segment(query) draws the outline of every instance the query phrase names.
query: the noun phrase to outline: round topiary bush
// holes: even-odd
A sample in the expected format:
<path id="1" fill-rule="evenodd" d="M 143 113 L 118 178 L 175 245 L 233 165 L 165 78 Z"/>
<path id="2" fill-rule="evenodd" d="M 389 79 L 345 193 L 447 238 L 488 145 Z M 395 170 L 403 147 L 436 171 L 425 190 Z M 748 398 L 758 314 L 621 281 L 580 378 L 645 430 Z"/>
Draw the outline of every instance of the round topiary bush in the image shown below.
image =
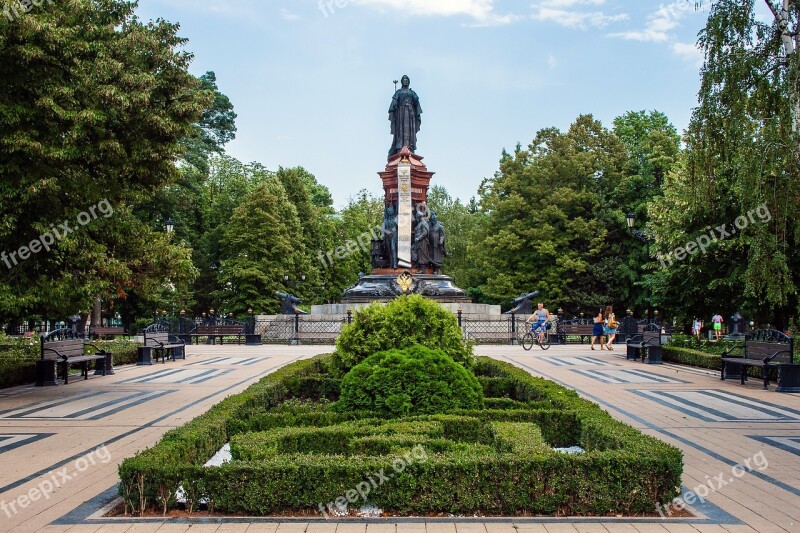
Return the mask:
<path id="1" fill-rule="evenodd" d="M 337 350 L 333 357 L 333 365 L 342 375 L 375 353 L 393 349 L 402 349 L 417 345 L 441 350 L 458 363 L 468 368 L 473 364 L 472 348 L 464 342 L 462 332 L 454 315 L 447 309 L 435 302 L 418 295 L 402 296 L 384 306 L 377 304 L 371 305 L 356 313 L 352 324 L 345 326 L 336 344 Z"/>
<path id="2" fill-rule="evenodd" d="M 472 409 L 481 408 L 483 404 L 483 393 L 481 385 L 474 374 L 442 351 L 416 345 L 403 350 L 391 350 L 375 354 L 356 366 L 345 375 L 341 385 L 340 408 L 353 411 L 371 411 L 387 417 L 397 417 L 410 415 L 447 413 L 457 409 Z"/>

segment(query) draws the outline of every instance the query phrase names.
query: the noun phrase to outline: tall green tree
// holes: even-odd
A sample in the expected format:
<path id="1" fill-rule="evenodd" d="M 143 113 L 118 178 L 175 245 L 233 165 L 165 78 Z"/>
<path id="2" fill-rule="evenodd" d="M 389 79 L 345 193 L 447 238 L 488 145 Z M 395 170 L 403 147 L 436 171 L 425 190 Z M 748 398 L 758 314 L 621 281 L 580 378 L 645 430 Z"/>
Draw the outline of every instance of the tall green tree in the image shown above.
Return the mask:
<path id="1" fill-rule="evenodd" d="M 199 272 L 198 280 L 191 286 L 167 291 L 166 297 L 145 294 L 145 298 L 139 298 L 136 293 L 129 294 L 125 300 L 110 303 L 134 316 L 152 316 L 153 307 L 166 308 L 176 311 L 183 309 L 200 313 L 211 305 L 207 288 L 217 275 L 209 269 L 213 262 L 208 261 L 208 234 L 216 229 L 208 227 L 205 216 L 208 212 L 204 196 L 215 159 L 223 157 L 225 145 L 236 137 L 236 114 L 230 99 L 218 89 L 215 72 L 208 72 L 198 78 L 200 88 L 213 94 L 213 100 L 210 107 L 204 111 L 198 123 L 193 125 L 192 133 L 182 140 L 183 153 L 178 165 L 179 174 L 176 181 L 165 186 L 137 206 L 135 215 L 154 229 L 162 231 L 166 220 L 173 219 L 175 229 L 174 240 L 192 249 L 193 261 Z M 200 305 L 194 295 L 199 295 Z M 220 167 L 215 164 L 214 171 Z"/>
<path id="2" fill-rule="evenodd" d="M 604 207 L 602 193 L 618 180 L 624 169 L 627 154 L 620 140 L 589 115 L 579 116 L 566 133 L 553 128 L 541 130 L 526 150 L 518 146 L 513 154 L 504 153 L 497 174 L 481 186 L 481 206 L 486 216 L 469 251 L 487 277 L 480 290 L 491 301 L 506 302 L 522 292 L 539 290 L 543 300 L 572 312 L 617 301 L 622 285 L 615 275 L 614 262 L 603 261 L 613 257 L 608 248 L 609 227 L 623 225 L 621 218 Z"/>
<path id="3" fill-rule="evenodd" d="M 725 305 L 725 313 L 744 307 L 763 321 L 781 325 L 797 310 L 797 287 L 800 263 L 797 251 L 800 186 L 798 123 L 800 119 L 800 63 L 797 52 L 797 41 L 800 6 L 794 1 L 763 0 L 773 15 L 771 21 L 760 18 L 756 8 L 762 2 L 755 0 L 717 0 L 710 3 L 708 20 L 698 40 L 706 58 L 701 73 L 700 99 L 686 134 L 687 162 L 672 182 L 683 206 L 686 228 L 678 234 L 674 220 L 660 220 L 660 253 L 670 253 L 670 235 L 679 234 L 693 237 L 725 224 L 764 206 L 771 214 L 770 221 L 749 223 L 714 243 L 713 248 L 675 266 L 669 274 L 671 279 L 679 279 L 679 273 L 695 263 L 697 272 L 712 273 L 714 289 L 728 299 L 716 305 Z M 692 302 L 697 308 L 707 304 L 699 299 Z"/>
<path id="4" fill-rule="evenodd" d="M 297 263 L 304 258 L 296 252 L 294 241 L 301 232 L 301 224 L 295 207 L 290 200 L 281 182 L 274 176 L 269 176 L 249 193 L 233 210 L 228 223 L 222 227 L 223 237 L 220 242 L 221 261 L 219 265 L 217 288 L 213 295 L 221 311 L 242 316 L 250 306 L 258 313 L 274 314 L 280 311 L 280 299 L 273 293 L 287 290 L 283 277 L 285 272 L 295 272 L 303 267 Z"/>
<path id="5" fill-rule="evenodd" d="M 450 255 L 445 260 L 443 267 L 443 273 L 452 277 L 457 285 L 465 289 L 475 288 L 483 281 L 468 248 L 470 243 L 476 238 L 476 232 L 485 216 L 477 210 L 475 197 L 470 200 L 475 209 L 471 211 L 469 205 L 465 205 L 457 198 L 453 198 L 443 186 L 436 185 L 430 189 L 428 196 L 428 206 L 435 213 L 445 229 L 447 249 Z"/>
<path id="6" fill-rule="evenodd" d="M 49 252 L 36 254 L 21 267 L 0 270 L 0 316 L 31 315 L 64 316 L 89 306 L 95 295 L 116 296 L 131 291 L 146 291 L 195 275 L 186 251 L 134 218 L 131 208 L 178 177 L 174 162 L 181 156 L 181 146 L 213 99 L 187 70 L 193 56 L 181 49 L 186 41 L 177 35 L 177 26 L 162 20 L 145 24 L 133 15 L 136 3 L 117 0 L 79 0 L 46 4 L 12 20 L 0 17 L 0 186 L 0 250 L 16 250 L 64 221 L 73 222 L 80 213 L 105 200 L 114 210 L 113 216 L 82 228 L 57 243 Z"/>
<path id="7" fill-rule="evenodd" d="M 630 111 L 615 119 L 613 131 L 623 144 L 628 154 L 625 172 L 604 191 L 604 204 L 619 210 L 617 217 L 625 217 L 630 212 L 635 215 L 637 229 L 644 229 L 646 238 L 653 239 L 650 227 L 649 205 L 663 194 L 665 178 L 675 167 L 681 154 L 680 137 L 666 115 L 655 111 Z M 659 264 L 646 254 L 648 250 L 653 251 L 655 247 L 649 247 L 623 226 L 616 225 L 611 228 L 609 239 L 617 263 L 614 267 L 618 277 L 626 282 L 620 289 L 623 302 L 639 316 L 645 316 L 649 307 L 653 306 L 652 312 L 661 305 L 656 294 L 659 279 L 653 275 Z"/>

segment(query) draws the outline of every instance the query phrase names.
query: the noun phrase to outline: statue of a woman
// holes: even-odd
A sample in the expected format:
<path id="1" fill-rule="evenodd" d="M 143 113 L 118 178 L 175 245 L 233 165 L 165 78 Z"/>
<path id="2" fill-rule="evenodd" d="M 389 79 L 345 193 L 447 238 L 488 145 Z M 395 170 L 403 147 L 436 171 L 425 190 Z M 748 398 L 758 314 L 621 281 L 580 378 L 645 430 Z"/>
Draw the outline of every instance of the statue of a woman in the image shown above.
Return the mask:
<path id="1" fill-rule="evenodd" d="M 402 87 L 394 94 L 389 111 L 389 119 L 391 123 L 391 132 L 395 138 L 389 152 L 390 157 L 401 151 L 404 146 L 408 147 L 412 153 L 416 151 L 416 136 L 420 129 L 422 112 L 418 95 L 410 87 L 410 78 L 404 74 L 402 78 Z"/>

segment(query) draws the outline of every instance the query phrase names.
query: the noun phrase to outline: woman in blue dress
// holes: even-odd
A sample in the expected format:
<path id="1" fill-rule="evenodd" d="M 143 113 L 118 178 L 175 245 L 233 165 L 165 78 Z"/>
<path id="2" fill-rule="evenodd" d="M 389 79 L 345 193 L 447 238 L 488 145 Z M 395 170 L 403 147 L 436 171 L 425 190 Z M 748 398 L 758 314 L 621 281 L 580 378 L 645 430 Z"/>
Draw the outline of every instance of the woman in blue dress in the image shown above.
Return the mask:
<path id="1" fill-rule="evenodd" d="M 591 349 L 594 350 L 595 341 L 599 341 L 600 345 L 600 349 L 602 350 L 604 346 L 603 342 L 604 328 L 604 322 L 603 309 L 599 307 L 598 314 L 594 318 L 594 324 L 591 345 Z"/>

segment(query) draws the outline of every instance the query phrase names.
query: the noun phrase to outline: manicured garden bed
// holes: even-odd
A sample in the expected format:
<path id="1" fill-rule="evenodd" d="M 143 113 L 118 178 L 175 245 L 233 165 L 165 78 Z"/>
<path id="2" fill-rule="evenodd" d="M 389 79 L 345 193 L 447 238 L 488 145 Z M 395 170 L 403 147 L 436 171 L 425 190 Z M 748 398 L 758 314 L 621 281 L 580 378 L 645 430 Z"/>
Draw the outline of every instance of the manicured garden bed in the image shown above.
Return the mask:
<path id="1" fill-rule="evenodd" d="M 341 408 L 342 381 L 336 358 L 329 356 L 294 363 L 262 379 L 242 393 L 225 400 L 181 428 L 168 432 L 157 445 L 120 464 L 120 491 L 127 513 L 167 512 L 178 507 L 178 493 L 184 494 L 189 513 L 204 502 L 215 512 L 252 515 L 322 514 L 343 506 L 354 512 L 365 506 L 377 507 L 386 515 L 431 515 L 441 513 L 464 515 L 627 515 L 652 513 L 658 503 L 673 500 L 681 485 L 682 455 L 679 450 L 618 421 L 572 391 L 507 364 L 482 357 L 469 366 L 484 392 L 479 405 L 469 409 L 455 408 L 443 413 L 396 416 Z M 203 464 L 229 442 L 234 460 L 216 468 Z M 578 445 L 586 452 L 570 455 L 553 449 Z"/>

